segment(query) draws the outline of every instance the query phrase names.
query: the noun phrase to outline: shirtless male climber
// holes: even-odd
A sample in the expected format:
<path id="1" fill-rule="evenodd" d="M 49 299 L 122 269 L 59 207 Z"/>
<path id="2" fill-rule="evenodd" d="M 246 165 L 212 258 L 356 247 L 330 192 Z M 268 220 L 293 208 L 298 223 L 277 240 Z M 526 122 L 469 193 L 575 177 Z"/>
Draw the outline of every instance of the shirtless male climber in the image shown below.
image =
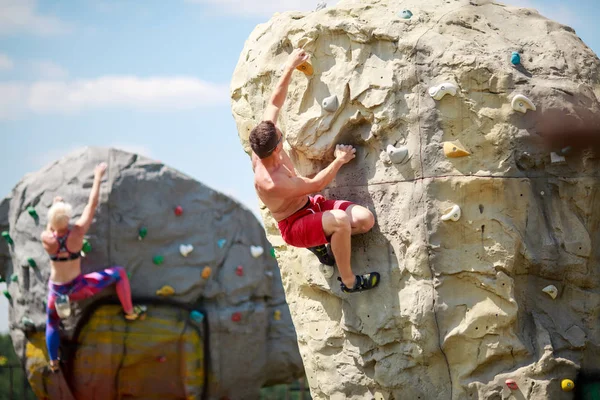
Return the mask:
<path id="1" fill-rule="evenodd" d="M 374 226 L 374 216 L 367 208 L 342 200 L 327 200 L 321 195 L 309 196 L 323 190 L 333 179 L 342 166 L 355 158 L 355 149 L 349 145 L 336 145 L 334 154 L 335 160 L 312 178 L 298 176 L 288 155 L 283 149 L 283 133 L 275 126 L 279 112 L 284 103 L 293 71 L 309 57 L 302 49 L 295 49 L 289 57 L 283 73 L 270 99 L 261 122 L 252 130 L 249 140 L 253 151 L 252 162 L 254 173 L 254 183 L 258 196 L 271 212 L 278 224 L 279 229 L 285 242 L 296 247 L 307 248 L 316 255 L 321 263 L 332 266 L 337 264 L 340 275 L 339 280 L 343 292 L 350 293 L 359 292 L 376 287 L 380 281 L 380 276 L 376 271 L 358 276 L 353 273 L 351 267 L 351 235 L 367 233 Z"/>

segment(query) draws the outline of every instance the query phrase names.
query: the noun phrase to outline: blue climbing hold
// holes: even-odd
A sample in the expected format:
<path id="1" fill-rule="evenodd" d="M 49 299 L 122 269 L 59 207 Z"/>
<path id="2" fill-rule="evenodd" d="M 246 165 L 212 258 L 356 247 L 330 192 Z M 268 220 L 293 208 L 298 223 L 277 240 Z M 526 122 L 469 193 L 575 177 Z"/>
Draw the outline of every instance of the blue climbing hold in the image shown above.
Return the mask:
<path id="1" fill-rule="evenodd" d="M 219 239 L 217 243 L 219 247 L 219 248 L 223 248 L 225 245 L 227 241 L 226 239 L 220 239 L 220 241 Z"/>
<path id="2" fill-rule="evenodd" d="M 511 62 L 514 65 L 519 65 L 521 62 L 521 58 L 519 53 L 515 51 L 513 53 L 512 51 Z"/>
<path id="3" fill-rule="evenodd" d="M 201 312 L 195 310 L 190 312 L 190 316 L 192 320 L 198 323 L 202 323 L 204 316 Z"/>
<path id="4" fill-rule="evenodd" d="M 398 14 L 401 18 L 406 19 L 410 19 L 413 15 L 411 11 L 407 9 L 406 9 L 404 10 L 403 10 Z"/>

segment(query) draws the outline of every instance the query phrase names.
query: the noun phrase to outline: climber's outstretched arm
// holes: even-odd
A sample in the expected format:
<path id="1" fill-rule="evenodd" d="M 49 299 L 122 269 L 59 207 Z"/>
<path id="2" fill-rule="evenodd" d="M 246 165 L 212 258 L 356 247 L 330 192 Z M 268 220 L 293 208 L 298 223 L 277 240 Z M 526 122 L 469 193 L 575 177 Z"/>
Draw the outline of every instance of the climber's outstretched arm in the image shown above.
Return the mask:
<path id="1" fill-rule="evenodd" d="M 289 56 L 284 69 L 283 74 L 273 92 L 270 99 L 264 114 L 263 119 L 265 121 L 271 121 L 276 125 L 278 120 L 279 111 L 282 107 L 286 98 L 289 84 L 290 83 L 292 74 L 296 67 L 300 65 L 309 58 L 304 50 L 300 49 L 295 49 Z"/>
<path id="2" fill-rule="evenodd" d="M 81 216 L 74 226 L 81 232 L 78 233 L 84 234 L 88 231 L 93 220 L 94 216 L 99 200 L 100 186 L 102 178 L 107 168 L 107 163 L 101 163 L 95 168 L 94 175 L 94 181 L 88 202 Z"/>

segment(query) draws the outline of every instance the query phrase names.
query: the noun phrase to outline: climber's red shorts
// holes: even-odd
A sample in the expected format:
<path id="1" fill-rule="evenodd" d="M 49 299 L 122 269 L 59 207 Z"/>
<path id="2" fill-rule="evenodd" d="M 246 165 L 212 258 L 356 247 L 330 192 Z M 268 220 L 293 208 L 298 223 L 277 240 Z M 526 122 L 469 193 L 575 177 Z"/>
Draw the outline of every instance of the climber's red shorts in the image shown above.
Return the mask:
<path id="1" fill-rule="evenodd" d="M 279 229 L 283 238 L 286 243 L 295 247 L 306 248 L 325 244 L 329 242 L 329 238 L 327 238 L 323 229 L 322 222 L 323 212 L 336 209 L 345 211 L 353 202 L 342 200 L 327 200 L 321 195 L 317 195 L 313 197 L 311 196 L 305 206 L 290 216 L 278 223 Z"/>

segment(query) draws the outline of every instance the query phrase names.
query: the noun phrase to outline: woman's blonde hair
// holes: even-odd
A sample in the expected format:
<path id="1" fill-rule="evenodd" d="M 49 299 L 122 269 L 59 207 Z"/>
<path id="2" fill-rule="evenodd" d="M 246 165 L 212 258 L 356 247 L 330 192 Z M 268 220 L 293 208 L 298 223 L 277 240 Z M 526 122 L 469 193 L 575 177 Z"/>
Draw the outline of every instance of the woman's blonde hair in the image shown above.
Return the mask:
<path id="1" fill-rule="evenodd" d="M 57 202 L 52 205 L 48 212 L 48 220 L 50 225 L 54 230 L 58 230 L 63 229 L 68 226 L 70 219 L 72 216 L 72 207 L 70 204 L 60 201 L 62 202 Z"/>

